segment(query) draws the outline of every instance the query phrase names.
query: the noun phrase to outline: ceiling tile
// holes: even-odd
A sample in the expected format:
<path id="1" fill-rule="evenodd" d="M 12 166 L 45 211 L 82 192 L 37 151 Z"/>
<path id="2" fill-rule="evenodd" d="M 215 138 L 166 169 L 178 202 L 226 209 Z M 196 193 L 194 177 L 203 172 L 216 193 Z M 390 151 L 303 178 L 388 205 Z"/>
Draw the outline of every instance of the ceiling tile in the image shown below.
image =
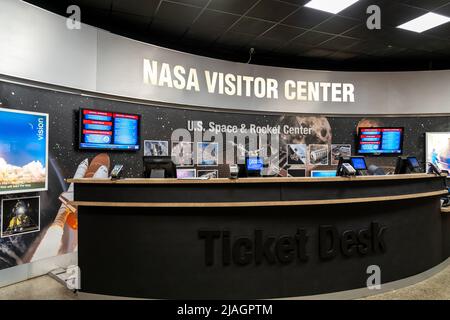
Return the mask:
<path id="1" fill-rule="evenodd" d="M 361 0 L 349 7 L 338 13 L 339 16 L 347 17 L 359 20 L 360 21 L 366 21 L 369 16 L 367 13 L 367 8 L 372 5 L 376 5 L 379 6 L 382 13 L 387 7 L 387 6 L 393 2 L 392 0 Z"/>
<path id="2" fill-rule="evenodd" d="M 447 0 L 409 0 L 407 3 L 408 5 L 417 7 L 432 11 L 438 8 L 448 4 L 450 2 Z"/>
<path id="3" fill-rule="evenodd" d="M 112 6 L 112 4 L 113 0 L 78 0 L 74 1 L 70 1 L 73 3 L 79 4 L 81 8 L 82 7 L 88 7 L 106 10 L 109 10 Z"/>
<path id="4" fill-rule="evenodd" d="M 327 57 L 334 60 L 345 60 L 350 59 L 356 57 L 356 54 L 347 52 L 336 52 Z"/>
<path id="5" fill-rule="evenodd" d="M 283 21 L 283 24 L 288 25 L 304 28 L 311 28 L 333 16 L 333 15 L 328 13 L 315 10 L 306 7 L 301 9 Z"/>
<path id="6" fill-rule="evenodd" d="M 183 35 L 186 31 L 190 25 L 190 24 L 185 23 L 185 24 L 178 23 L 180 24 L 173 24 L 171 21 L 159 19 L 160 18 L 155 18 L 152 23 L 150 27 L 150 31 L 151 33 L 156 35 L 157 34 L 161 36 L 162 37 L 168 36 L 169 37 L 179 37 Z"/>
<path id="7" fill-rule="evenodd" d="M 153 16 L 160 0 L 148 0 L 144 1 L 136 0 L 113 0 L 112 11 L 120 11 L 118 12 L 133 14 L 143 16 Z"/>
<path id="8" fill-rule="evenodd" d="M 311 1 L 312 0 L 278 0 L 286 3 L 290 3 L 298 6 L 302 6 Z"/>
<path id="9" fill-rule="evenodd" d="M 221 34 L 221 30 L 213 28 L 207 29 L 203 27 L 193 26 L 194 27 L 190 28 L 186 35 L 188 38 L 201 41 L 206 44 L 206 43 L 210 43 L 216 40 Z"/>
<path id="10" fill-rule="evenodd" d="M 336 16 L 322 23 L 314 28 L 314 30 L 324 32 L 335 34 L 340 34 L 360 24 L 354 20 L 337 16 Z"/>
<path id="11" fill-rule="evenodd" d="M 254 47 L 257 52 L 266 51 L 272 51 L 280 47 L 285 43 L 279 40 L 262 37 L 258 37 L 253 41 L 249 44 L 249 46 Z"/>
<path id="12" fill-rule="evenodd" d="M 373 42 L 369 42 L 365 41 L 367 42 L 360 42 L 348 49 L 348 51 L 365 54 L 368 55 L 374 55 L 378 52 L 384 51 L 385 50 L 389 48 L 389 46 L 385 44 L 381 43 Z"/>
<path id="13" fill-rule="evenodd" d="M 408 6 L 407 5 L 397 4 L 393 3 L 390 7 L 389 5 L 389 10 L 384 10 L 382 13 L 382 27 L 386 25 L 396 27 L 402 24 L 418 17 L 428 12 L 427 10 Z"/>
<path id="14" fill-rule="evenodd" d="M 255 19 L 246 17 L 244 17 L 236 23 L 232 28 L 231 30 L 235 32 L 248 33 L 246 34 L 260 35 L 271 27 L 274 26 L 274 23 L 269 22 Z"/>
<path id="15" fill-rule="evenodd" d="M 118 12 L 113 12 L 111 15 L 112 22 L 115 23 L 119 24 L 123 27 L 137 28 L 142 29 L 146 29 L 151 21 L 151 18 L 150 18 L 146 16 L 141 16 L 137 15 Z"/>
<path id="16" fill-rule="evenodd" d="M 240 0 L 212 0 L 208 6 L 208 9 L 218 10 L 231 13 L 239 14 L 243 14 L 250 8 L 259 0 L 244 0 L 246 1 Z"/>
<path id="17" fill-rule="evenodd" d="M 365 24 L 362 24 L 350 29 L 344 33 L 343 34 L 344 36 L 356 38 L 361 39 L 377 39 L 384 32 L 381 30 L 376 29 L 372 30 L 368 29 Z"/>
<path id="18" fill-rule="evenodd" d="M 162 2 L 160 8 L 156 14 L 156 18 L 168 21 L 171 21 L 176 24 L 182 24 L 183 26 L 187 23 L 192 23 L 201 11 L 201 9 L 183 5 L 166 2 Z"/>
<path id="19" fill-rule="evenodd" d="M 323 57 L 328 56 L 334 53 L 333 51 L 321 49 L 312 49 L 308 51 L 307 51 L 301 55 L 308 57 Z"/>
<path id="20" fill-rule="evenodd" d="M 246 16 L 277 22 L 285 18 L 294 11 L 298 9 L 298 7 L 293 5 L 273 0 L 261 0 Z"/>
<path id="21" fill-rule="evenodd" d="M 340 37 L 335 37 L 325 42 L 320 45 L 321 48 L 335 50 L 340 51 L 338 50 L 343 50 L 348 47 L 356 44 L 361 41 L 350 38 Z"/>
<path id="22" fill-rule="evenodd" d="M 432 52 L 433 52 L 437 51 L 441 49 L 445 49 L 445 47 L 450 48 L 450 40 L 446 41 L 447 46 L 442 40 L 433 39 L 433 38 L 424 37 L 425 38 L 421 41 L 416 44 L 415 48 L 418 49 L 425 51 Z"/>
<path id="23" fill-rule="evenodd" d="M 450 39 L 450 23 L 447 23 L 447 24 L 439 26 L 424 32 L 423 34 L 424 34 L 441 38 L 442 39 Z"/>
<path id="24" fill-rule="evenodd" d="M 170 1 L 179 3 L 184 4 L 200 7 L 204 7 L 208 2 L 208 0 L 170 0 Z M 148 0 L 144 0 L 146 1 Z"/>
<path id="25" fill-rule="evenodd" d="M 231 14 L 223 13 L 209 10 L 205 10 L 196 21 L 194 25 L 203 27 L 207 30 L 210 28 L 214 28 L 222 30 L 227 29 L 234 23 L 239 19 L 239 16 Z"/>
<path id="26" fill-rule="evenodd" d="M 450 17 L 450 1 L 449 4 L 445 5 L 446 6 L 441 7 L 438 9 L 434 10 L 434 12 L 440 14 L 445 15 Z"/>
<path id="27" fill-rule="evenodd" d="M 277 49 L 276 51 L 278 51 L 282 52 L 286 54 L 294 55 L 294 56 L 302 53 L 303 52 L 313 49 L 314 48 L 310 45 L 303 43 L 293 41 L 288 44 L 287 45 Z"/>
<path id="28" fill-rule="evenodd" d="M 298 28 L 282 25 L 277 25 L 264 34 L 264 38 L 265 37 L 282 41 L 288 41 L 300 35 L 301 34 L 307 32 L 305 31 L 307 30 Z"/>
<path id="29" fill-rule="evenodd" d="M 312 45 L 314 45 L 312 46 L 318 45 L 323 42 L 329 40 L 334 37 L 331 35 L 313 31 L 310 31 L 300 36 L 293 41 L 298 42 L 305 44 Z"/>
<path id="30" fill-rule="evenodd" d="M 82 14 L 82 22 L 85 23 L 92 25 L 96 25 L 99 28 L 108 30 L 111 24 L 111 14 L 110 10 L 106 10 L 92 8 L 88 10 L 84 10 Z"/>
<path id="31" fill-rule="evenodd" d="M 435 65 L 450 67 L 450 23 L 432 29 L 420 34 L 395 28 L 400 24 L 415 18 L 431 10 L 450 17 L 450 0 L 361 0 L 336 15 L 304 7 L 308 0 L 59 0 L 25 0 L 64 16 L 68 4 L 81 5 L 83 22 L 132 38 L 179 50 L 226 59 L 247 60 L 249 47 L 254 46 L 257 50 L 257 62 L 287 66 L 295 63 L 303 56 L 313 57 L 304 61 L 316 61 L 316 66 L 340 66 L 336 61 L 341 60 L 346 68 L 352 69 L 354 62 L 365 64 L 373 68 L 402 65 L 401 69 L 416 68 L 425 68 Z M 370 30 L 366 28 L 367 7 L 373 4 L 379 5 L 381 9 L 382 30 Z M 432 60 L 449 61 L 448 64 L 432 64 L 428 62 Z M 247 13 L 254 17 L 246 16 L 240 17 Z"/>
<path id="32" fill-rule="evenodd" d="M 420 44 L 421 41 L 424 41 L 427 36 L 423 34 L 419 34 L 414 32 L 397 28 L 385 28 L 380 31 L 382 32 L 380 38 L 387 44 L 403 47 L 409 48 L 413 48 Z"/>
<path id="33" fill-rule="evenodd" d="M 255 39 L 255 37 L 257 36 L 244 33 L 235 32 L 229 31 L 220 38 L 217 42 L 218 43 L 229 46 L 241 47 L 246 45 Z"/>
<path id="34" fill-rule="evenodd" d="M 396 55 L 408 49 L 396 47 L 390 45 L 383 48 L 380 48 L 380 49 L 373 52 L 373 55 L 380 57 L 385 57 L 393 55 Z"/>

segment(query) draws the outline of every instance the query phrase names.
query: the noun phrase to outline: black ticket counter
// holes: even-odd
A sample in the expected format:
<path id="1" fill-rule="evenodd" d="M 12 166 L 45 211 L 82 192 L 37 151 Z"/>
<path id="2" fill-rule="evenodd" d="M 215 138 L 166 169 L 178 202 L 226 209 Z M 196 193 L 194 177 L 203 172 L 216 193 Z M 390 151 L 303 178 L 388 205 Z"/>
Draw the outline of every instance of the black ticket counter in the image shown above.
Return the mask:
<path id="1" fill-rule="evenodd" d="M 294 297 L 334 292 L 366 287 L 369 266 L 376 265 L 381 269 L 381 282 L 387 283 L 421 273 L 437 265 L 450 256 L 450 215 L 441 212 L 440 197 L 446 193 L 444 177 L 422 174 L 345 178 L 265 178 L 197 180 L 155 179 L 95 180 L 75 180 L 74 205 L 78 206 L 79 224 L 79 264 L 81 271 L 81 291 L 86 293 L 145 298 L 178 298 L 182 299 L 213 298 L 237 299 Z"/>

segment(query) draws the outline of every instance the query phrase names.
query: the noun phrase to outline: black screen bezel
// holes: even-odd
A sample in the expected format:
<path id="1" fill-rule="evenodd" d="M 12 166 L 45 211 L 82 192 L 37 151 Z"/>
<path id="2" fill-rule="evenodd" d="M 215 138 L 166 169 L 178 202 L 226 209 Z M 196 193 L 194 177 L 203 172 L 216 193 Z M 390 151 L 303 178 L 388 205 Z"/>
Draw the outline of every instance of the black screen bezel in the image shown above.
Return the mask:
<path id="1" fill-rule="evenodd" d="M 404 145 L 403 147 L 404 142 L 405 128 L 403 127 L 359 127 L 358 130 L 356 146 L 356 154 L 359 155 L 370 157 L 377 157 L 381 156 L 390 157 L 395 157 L 403 155 L 404 151 Z M 360 152 L 361 146 L 361 131 L 365 129 L 401 129 L 402 131 L 400 142 L 400 146 L 401 152 L 399 153 L 386 153 L 382 152 L 376 153 L 370 153 Z"/>
<path id="2" fill-rule="evenodd" d="M 104 110 L 89 108 L 79 108 L 79 124 L 78 147 L 79 150 L 90 151 L 88 150 L 96 151 L 100 151 L 123 152 L 136 152 L 140 151 L 142 147 L 141 138 L 141 123 L 142 117 L 140 114 L 136 114 L 123 112 L 119 112 L 108 110 Z M 105 148 L 98 147 L 96 148 L 89 148 L 81 146 L 82 142 L 82 131 L 83 111 L 86 110 L 100 112 L 105 112 L 116 113 L 133 116 L 138 116 L 138 149 L 118 149 L 105 147 Z"/>

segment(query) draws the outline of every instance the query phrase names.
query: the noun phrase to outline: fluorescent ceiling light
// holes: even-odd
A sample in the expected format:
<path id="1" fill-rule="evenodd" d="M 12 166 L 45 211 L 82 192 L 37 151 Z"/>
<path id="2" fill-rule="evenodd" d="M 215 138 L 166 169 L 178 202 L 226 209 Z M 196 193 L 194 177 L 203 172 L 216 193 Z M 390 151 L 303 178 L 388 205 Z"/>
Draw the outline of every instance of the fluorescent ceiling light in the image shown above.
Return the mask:
<path id="1" fill-rule="evenodd" d="M 319 10 L 324 11 L 335 14 L 341 11 L 359 1 L 360 0 L 313 0 L 304 5 L 307 7 Z"/>
<path id="2" fill-rule="evenodd" d="M 403 29 L 419 33 L 421 33 L 425 31 L 446 23 L 450 21 L 450 18 L 442 15 L 437 14 L 430 12 L 397 27 Z"/>

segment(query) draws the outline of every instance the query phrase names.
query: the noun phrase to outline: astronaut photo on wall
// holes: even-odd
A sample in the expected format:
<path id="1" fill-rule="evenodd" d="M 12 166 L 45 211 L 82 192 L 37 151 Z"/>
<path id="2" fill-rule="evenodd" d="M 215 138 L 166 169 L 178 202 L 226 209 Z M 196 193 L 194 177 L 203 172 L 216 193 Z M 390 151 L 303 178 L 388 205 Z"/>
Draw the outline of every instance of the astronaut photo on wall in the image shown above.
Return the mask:
<path id="1" fill-rule="evenodd" d="M 1 233 L 2 238 L 33 232 L 36 232 L 40 230 L 40 197 L 29 197 L 25 198 L 2 199 L 2 211 L 1 220 L 2 224 Z"/>

